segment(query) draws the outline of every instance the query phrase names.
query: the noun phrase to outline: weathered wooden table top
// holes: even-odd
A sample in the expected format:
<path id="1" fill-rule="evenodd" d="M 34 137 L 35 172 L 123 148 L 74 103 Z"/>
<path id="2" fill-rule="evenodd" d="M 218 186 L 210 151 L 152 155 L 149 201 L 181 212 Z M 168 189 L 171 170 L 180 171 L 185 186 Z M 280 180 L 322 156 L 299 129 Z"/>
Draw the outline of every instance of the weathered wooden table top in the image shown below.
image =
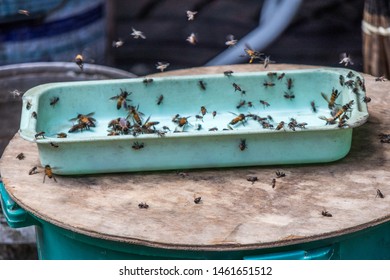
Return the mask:
<path id="1" fill-rule="evenodd" d="M 271 247 L 311 241 L 350 233 L 382 223 L 390 220 L 390 144 L 380 143 L 378 133 L 390 133 L 390 82 L 376 82 L 374 77 L 365 75 L 367 93 L 372 99 L 369 108 L 370 116 L 367 123 L 353 130 L 353 141 L 350 153 L 342 160 L 327 164 L 301 165 L 195 170 L 78 176 L 56 176 L 57 182 L 48 178 L 43 184 L 43 168 L 38 174 L 28 175 L 29 169 L 39 164 L 37 146 L 15 135 L 7 147 L 0 161 L 1 175 L 7 191 L 19 205 L 36 216 L 57 226 L 97 238 L 169 249 L 238 250 Z M 264 71 L 260 65 L 236 65 L 192 69 L 163 73 L 167 75 L 177 74 L 220 73 L 226 70 L 241 71 Z M 293 65 L 269 65 L 268 71 L 308 67 Z M 287 177 L 277 179 L 275 189 L 270 186 L 277 170 L 285 173 Z M 246 179 L 248 175 L 257 176 L 259 180 L 253 184 Z M 148 203 L 149 209 L 141 209 L 137 206 L 140 202 Z M 26 155 L 23 161 L 15 157 L 22 152 Z M 333 217 L 325 217 L 321 213 L 325 209 Z M 202 198 L 199 204 L 194 204 L 194 196 Z M 378 188 L 386 197 L 376 197 Z"/>

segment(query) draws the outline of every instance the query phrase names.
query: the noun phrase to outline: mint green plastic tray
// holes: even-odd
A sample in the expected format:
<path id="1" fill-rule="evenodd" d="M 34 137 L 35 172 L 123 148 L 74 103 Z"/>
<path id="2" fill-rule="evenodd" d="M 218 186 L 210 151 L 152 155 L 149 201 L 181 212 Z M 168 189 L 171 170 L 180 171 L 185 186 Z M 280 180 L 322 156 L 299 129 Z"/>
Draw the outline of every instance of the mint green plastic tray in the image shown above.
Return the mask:
<path id="1" fill-rule="evenodd" d="M 153 82 L 145 83 L 144 78 L 44 84 L 31 89 L 24 95 L 20 134 L 24 139 L 37 143 L 42 166 L 51 165 L 55 174 L 80 174 L 200 168 L 208 168 L 329 162 L 343 158 L 350 151 L 353 128 L 362 125 L 368 118 L 363 76 L 348 69 L 328 68 L 306 70 L 280 71 L 274 74 L 263 72 L 183 76 L 153 78 Z M 138 107 L 138 111 L 143 113 L 143 125 L 147 119 L 159 123 L 155 127 L 160 133 L 108 136 L 108 124 L 113 119 L 127 117 L 128 111 L 121 107 L 118 111 L 115 100 L 109 99 L 122 91 L 130 92 L 127 105 Z M 323 117 L 332 118 L 331 111 L 321 92 L 330 97 L 332 90 L 340 91 L 335 103 L 338 109 L 353 100 L 345 125 L 340 128 L 338 120 L 333 124 L 327 124 Z M 94 112 L 95 126 L 83 131 L 68 133 L 74 122 L 69 121 L 79 114 L 86 114 Z M 171 120 L 178 114 L 182 117 L 189 117 L 184 129 Z M 267 119 L 274 128 L 264 128 L 259 121 L 252 119 L 253 114 Z M 293 130 L 287 126 L 293 117 L 299 123 L 307 123 L 304 128 L 297 127 Z M 240 114 L 246 115 L 245 122 L 230 124 Z M 195 115 L 202 116 L 201 109 L 203 105 L 208 111 L 200 120 Z M 59 132 L 67 132 L 67 138 L 56 138 Z M 286 124 L 279 130 L 275 129 L 282 120 Z M 45 131 L 44 138 L 34 136 L 41 131 Z M 50 101 L 57 97 L 59 101 L 53 106 Z M 247 101 L 244 106 L 237 108 L 241 100 Z M 132 148 L 136 142 L 143 147 L 139 149 Z M 164 99 L 158 106 L 157 101 L 162 94 Z M 288 90 L 288 79 L 292 80 L 292 87 Z M 269 106 L 262 104 L 260 100 L 268 102 Z M 135 122 L 129 117 L 130 124 Z M 274 86 L 265 85 L 273 82 Z M 233 84 L 240 86 L 240 91 Z"/>

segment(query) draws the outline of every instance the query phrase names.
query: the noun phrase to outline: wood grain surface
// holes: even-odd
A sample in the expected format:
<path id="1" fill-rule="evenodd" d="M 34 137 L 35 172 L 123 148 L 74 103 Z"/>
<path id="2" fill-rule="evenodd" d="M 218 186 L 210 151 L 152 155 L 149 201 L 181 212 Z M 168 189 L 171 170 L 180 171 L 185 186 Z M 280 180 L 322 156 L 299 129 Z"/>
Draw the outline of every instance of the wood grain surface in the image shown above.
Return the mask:
<path id="1" fill-rule="evenodd" d="M 42 219 L 63 228 L 97 238 L 168 249 L 219 250 L 234 250 L 266 248 L 305 242 L 343 235 L 367 228 L 390 220 L 390 144 L 380 143 L 378 133 L 390 133 L 389 124 L 390 91 L 388 82 L 377 82 L 373 76 L 364 75 L 366 81 L 367 95 L 372 98 L 369 108 L 370 117 L 365 125 L 354 129 L 351 152 L 343 159 L 329 164 L 274 166 L 242 168 L 191 170 L 182 170 L 163 172 L 108 174 L 88 176 L 56 176 L 57 181 L 47 178 L 43 184 L 44 173 L 41 167 L 38 174 L 28 175 L 29 169 L 39 164 L 37 147 L 16 135 L 7 147 L 0 161 L 2 179 L 11 197 L 23 208 Z M 236 72 L 265 70 L 258 65 L 235 65 L 230 66 L 199 68 L 168 72 L 163 75 L 210 73 L 232 70 Z M 271 65 L 267 71 L 307 68 L 303 65 Z M 276 179 L 276 187 L 272 188 L 271 183 L 277 170 L 286 173 L 285 177 Z M 254 183 L 247 181 L 247 176 L 257 176 L 259 180 Z M 21 151 L 26 155 L 24 161 L 15 158 Z M 142 209 L 137 206 L 143 202 L 149 205 L 149 209 Z M 377 198 L 377 189 L 381 190 L 385 197 Z M 333 217 L 322 216 L 321 211 L 328 211 Z M 201 203 L 194 203 L 194 197 L 201 197 Z"/>

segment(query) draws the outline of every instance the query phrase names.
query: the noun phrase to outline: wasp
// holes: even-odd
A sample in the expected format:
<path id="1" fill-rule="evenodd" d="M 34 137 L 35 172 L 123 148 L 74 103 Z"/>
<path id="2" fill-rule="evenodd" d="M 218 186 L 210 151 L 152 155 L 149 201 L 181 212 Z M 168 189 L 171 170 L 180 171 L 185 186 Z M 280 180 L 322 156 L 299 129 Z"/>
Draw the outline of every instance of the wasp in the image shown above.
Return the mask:
<path id="1" fill-rule="evenodd" d="M 204 91 L 206 90 L 206 83 L 204 81 L 200 80 L 198 82 L 199 87 Z"/>
<path id="2" fill-rule="evenodd" d="M 377 188 L 377 192 L 376 197 L 383 198 L 385 197 L 382 192 L 378 189 Z"/>
<path id="3" fill-rule="evenodd" d="M 284 72 L 280 74 L 277 79 L 280 80 L 284 78 L 285 74 Z"/>
<path id="4" fill-rule="evenodd" d="M 35 139 L 38 139 L 39 137 L 42 138 L 46 138 L 44 136 L 45 132 L 43 131 L 39 132 L 35 134 Z"/>
<path id="5" fill-rule="evenodd" d="M 132 146 L 133 149 L 135 150 L 139 150 L 144 148 L 144 143 L 134 142 Z"/>
<path id="6" fill-rule="evenodd" d="M 342 108 L 338 110 L 338 111 L 333 117 L 334 121 L 335 120 L 341 117 L 342 114 L 347 112 L 349 109 L 350 111 L 352 104 L 353 106 L 354 100 L 352 100 L 346 104 L 342 106 Z"/>
<path id="7" fill-rule="evenodd" d="M 223 72 L 225 76 L 230 77 L 234 72 L 230 70 L 225 71 Z"/>
<path id="8" fill-rule="evenodd" d="M 145 78 L 143 81 L 144 84 L 146 85 L 151 84 L 154 80 L 151 78 Z"/>
<path id="9" fill-rule="evenodd" d="M 256 176 L 248 176 L 247 179 L 247 181 L 252 182 L 252 186 L 257 180 L 258 182 L 258 177 Z"/>
<path id="10" fill-rule="evenodd" d="M 61 133 L 57 133 L 57 138 L 67 138 L 67 134 L 62 132 Z"/>
<path id="11" fill-rule="evenodd" d="M 328 217 L 332 217 L 332 214 L 325 210 L 324 210 L 321 212 L 322 216 Z"/>
<path id="12" fill-rule="evenodd" d="M 291 100 L 295 98 L 295 95 L 292 93 L 284 92 L 284 97 L 287 99 Z"/>
<path id="13" fill-rule="evenodd" d="M 205 106 L 201 106 L 201 109 L 200 109 L 203 116 L 207 113 L 207 110 Z"/>
<path id="14" fill-rule="evenodd" d="M 128 93 L 127 91 L 122 91 L 124 90 L 120 89 L 121 93 L 118 95 L 111 97 L 110 100 L 117 100 L 117 108 L 118 110 L 123 106 L 126 110 L 127 106 L 127 101 L 131 101 L 131 100 L 127 98 L 133 92 Z"/>
<path id="15" fill-rule="evenodd" d="M 19 153 L 16 157 L 17 159 L 22 160 L 26 157 L 25 156 L 24 153 Z"/>
<path id="16" fill-rule="evenodd" d="M 87 125 L 85 126 L 91 127 L 95 127 L 95 125 L 96 119 L 90 116 L 94 115 L 94 112 L 92 112 L 90 113 L 85 115 L 83 114 L 79 114 L 74 118 L 70 119 L 72 122 L 77 120 L 78 122 L 79 123 L 83 123 Z"/>
<path id="17" fill-rule="evenodd" d="M 50 105 L 54 107 L 58 102 L 59 101 L 59 97 L 54 97 L 50 99 Z"/>
<path id="18" fill-rule="evenodd" d="M 162 103 L 164 96 L 161 94 L 157 99 L 157 105 L 160 105 Z"/>
<path id="19" fill-rule="evenodd" d="M 271 105 L 269 103 L 263 100 L 260 100 L 260 102 L 263 106 L 264 110 L 266 108 L 264 107 L 268 107 Z"/>
<path id="20" fill-rule="evenodd" d="M 242 152 L 243 151 L 246 149 L 247 149 L 248 145 L 247 147 L 246 139 L 241 139 L 239 144 L 239 148 Z"/>
<path id="21" fill-rule="evenodd" d="M 201 201 L 201 197 L 195 197 L 194 199 L 194 203 L 197 204 L 199 204 Z"/>
<path id="22" fill-rule="evenodd" d="M 37 168 L 37 166 L 35 166 L 30 169 L 28 174 L 31 175 L 37 174 L 38 173 Z"/>
<path id="23" fill-rule="evenodd" d="M 264 59 L 262 57 L 264 54 L 258 51 L 253 50 L 248 44 L 245 44 L 245 46 L 244 51 L 246 55 L 250 57 L 249 63 L 252 63 L 255 59 L 262 60 Z"/>
<path id="24" fill-rule="evenodd" d="M 50 141 L 50 145 L 55 148 L 58 148 L 60 146 L 58 144 L 51 142 Z"/>
<path id="25" fill-rule="evenodd" d="M 246 119 L 246 116 L 243 114 L 239 114 L 238 116 L 232 119 L 229 123 L 230 125 L 234 125 L 240 122 L 244 123 Z"/>
<path id="26" fill-rule="evenodd" d="M 31 115 L 31 117 L 37 119 L 37 114 L 34 110 Z"/>
<path id="27" fill-rule="evenodd" d="M 274 177 L 271 182 L 272 189 L 273 188 L 277 187 L 276 186 L 276 180 Z"/>
<path id="28" fill-rule="evenodd" d="M 77 54 L 75 58 L 75 63 L 77 64 L 81 71 L 83 71 L 84 63 L 84 59 L 82 55 L 81 54 Z"/>
<path id="29" fill-rule="evenodd" d="M 283 121 L 279 122 L 279 123 L 275 129 L 278 130 L 282 129 L 283 128 L 284 128 L 285 123 L 286 122 Z"/>
<path id="30" fill-rule="evenodd" d="M 139 125 L 142 125 L 142 120 L 141 116 L 145 115 L 144 114 L 138 111 L 139 105 L 137 107 L 133 106 L 130 106 L 128 107 L 129 113 L 127 117 L 128 119 L 131 116 L 135 122 Z"/>
<path id="31" fill-rule="evenodd" d="M 286 176 L 284 172 L 278 171 L 275 172 L 275 173 L 277 177 L 277 178 L 281 178 Z"/>
<path id="32" fill-rule="evenodd" d="M 142 202 L 138 204 L 138 207 L 141 209 L 148 209 L 149 207 L 150 206 L 146 203 Z"/>
<path id="33" fill-rule="evenodd" d="M 293 86 L 293 79 L 292 78 L 288 78 L 286 83 L 288 91 L 289 89 L 290 91 Z"/>
<path id="34" fill-rule="evenodd" d="M 328 99 L 327 95 L 322 92 L 321 93 L 322 97 L 326 100 L 328 104 L 328 108 L 331 109 L 335 106 L 335 102 L 338 97 L 339 96 L 341 92 L 340 92 L 336 89 L 333 88 L 332 91 L 331 95 L 330 100 Z"/>
<path id="35" fill-rule="evenodd" d="M 51 179 L 53 179 L 56 183 L 57 181 L 53 174 L 52 169 L 50 166 L 51 165 L 45 165 L 44 172 L 43 184 L 44 182 L 45 184 L 45 180 L 46 176 Z"/>
<path id="36" fill-rule="evenodd" d="M 238 109 L 239 109 L 246 104 L 246 101 L 244 100 L 240 100 L 237 106 L 235 107 Z"/>
<path id="37" fill-rule="evenodd" d="M 275 83 L 267 81 L 264 81 L 263 86 L 266 88 L 275 86 Z"/>
<path id="38" fill-rule="evenodd" d="M 314 101 L 311 101 L 310 103 L 312 111 L 314 112 L 312 113 L 317 113 L 317 106 L 316 106 Z"/>

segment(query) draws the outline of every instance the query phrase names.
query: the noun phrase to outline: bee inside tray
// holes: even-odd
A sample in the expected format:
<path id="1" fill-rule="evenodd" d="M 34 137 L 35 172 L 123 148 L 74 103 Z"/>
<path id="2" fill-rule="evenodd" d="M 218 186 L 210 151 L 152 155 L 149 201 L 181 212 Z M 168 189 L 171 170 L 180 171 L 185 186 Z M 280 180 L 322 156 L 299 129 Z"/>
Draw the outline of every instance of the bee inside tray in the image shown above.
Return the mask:
<path id="1" fill-rule="evenodd" d="M 343 157 L 349 151 L 353 128 L 364 123 L 368 116 L 363 76 L 347 69 L 331 68 L 316 69 L 272 72 L 226 73 L 208 75 L 161 77 L 98 81 L 57 83 L 41 85 L 30 90 L 24 95 L 20 134 L 24 139 L 38 143 L 41 163 L 61 166 L 58 173 L 69 174 L 191 168 L 315 162 L 332 161 Z M 67 171 L 70 164 L 60 160 L 60 151 L 79 149 L 83 145 L 82 154 L 92 156 L 97 147 L 122 155 L 117 157 L 119 163 L 114 167 L 98 162 L 81 165 L 78 171 Z M 279 154 L 276 149 L 300 148 L 299 140 L 307 146 L 313 143 L 316 147 L 320 141 L 315 138 L 328 138 L 328 145 L 334 145 L 335 154 L 328 157 L 305 155 L 309 152 L 300 151 L 301 156 L 291 151 L 284 156 Z M 265 152 L 273 156 L 260 156 L 263 145 L 268 145 Z M 142 159 L 138 167 L 130 161 L 138 157 Z"/>

